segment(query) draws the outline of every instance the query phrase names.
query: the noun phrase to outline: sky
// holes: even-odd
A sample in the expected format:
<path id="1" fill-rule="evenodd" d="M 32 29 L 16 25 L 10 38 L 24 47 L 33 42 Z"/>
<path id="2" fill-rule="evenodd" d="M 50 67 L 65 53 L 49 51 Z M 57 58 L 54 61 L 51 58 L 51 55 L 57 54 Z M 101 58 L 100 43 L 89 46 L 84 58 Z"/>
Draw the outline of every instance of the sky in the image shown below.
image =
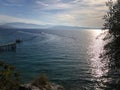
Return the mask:
<path id="1" fill-rule="evenodd" d="M 0 24 L 15 22 L 29 23 L 33 24 L 48 25 L 63 25 L 72 26 L 89 27 L 102 27 L 103 23 L 104 23 L 103 16 L 105 15 L 107 8 L 105 4 L 105 2 L 108 0 L 0 0 Z"/>

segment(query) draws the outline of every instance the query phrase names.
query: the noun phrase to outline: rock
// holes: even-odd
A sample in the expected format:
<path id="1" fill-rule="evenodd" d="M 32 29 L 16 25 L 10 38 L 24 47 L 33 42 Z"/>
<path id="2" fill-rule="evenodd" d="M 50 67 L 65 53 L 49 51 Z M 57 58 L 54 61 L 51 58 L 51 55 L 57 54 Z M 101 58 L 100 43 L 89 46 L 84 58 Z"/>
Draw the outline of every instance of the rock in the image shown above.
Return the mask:
<path id="1" fill-rule="evenodd" d="M 41 89 L 35 86 L 30 83 L 26 84 L 24 84 L 20 86 L 19 90 L 47 90 L 45 87 L 41 87 Z M 63 86 L 55 84 L 56 83 L 53 83 L 49 84 L 49 85 L 51 89 L 49 90 L 64 90 Z M 48 85 L 45 86 L 48 87 Z"/>
<path id="2" fill-rule="evenodd" d="M 32 83 L 27 83 L 29 84 L 24 84 L 20 86 L 19 90 L 41 90 L 37 87 L 30 84 Z"/>
<path id="3" fill-rule="evenodd" d="M 51 86 L 52 90 L 64 90 L 63 86 L 55 84 L 56 83 L 52 83 Z"/>

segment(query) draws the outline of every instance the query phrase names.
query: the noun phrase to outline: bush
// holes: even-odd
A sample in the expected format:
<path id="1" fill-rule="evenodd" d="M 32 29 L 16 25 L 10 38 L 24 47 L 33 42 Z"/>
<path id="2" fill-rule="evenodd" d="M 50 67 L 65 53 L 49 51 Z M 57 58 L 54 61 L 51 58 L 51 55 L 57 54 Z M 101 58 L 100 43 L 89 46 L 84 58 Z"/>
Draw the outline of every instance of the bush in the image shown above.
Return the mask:
<path id="1" fill-rule="evenodd" d="M 15 67 L 12 66 L 1 61 L 0 62 L 0 90 L 18 90 L 20 83 L 19 78 L 19 74 L 16 72 Z"/>
<path id="2" fill-rule="evenodd" d="M 47 90 L 51 90 L 50 81 L 49 83 L 48 77 L 44 74 L 42 74 L 42 75 L 34 80 L 32 84 L 33 85 L 40 88 L 41 89 L 45 88 Z"/>

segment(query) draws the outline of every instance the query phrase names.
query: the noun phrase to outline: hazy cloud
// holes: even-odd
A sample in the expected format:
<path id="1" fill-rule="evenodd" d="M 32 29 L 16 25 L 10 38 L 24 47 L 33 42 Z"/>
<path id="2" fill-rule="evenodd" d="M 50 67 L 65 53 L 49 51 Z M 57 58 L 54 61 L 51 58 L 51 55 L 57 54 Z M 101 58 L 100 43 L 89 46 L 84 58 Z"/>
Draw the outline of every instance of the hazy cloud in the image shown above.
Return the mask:
<path id="1" fill-rule="evenodd" d="M 4 3 L 6 6 L 15 5 L 13 6 L 18 5 L 18 6 L 23 5 L 22 7 L 23 11 L 26 9 L 26 11 L 28 11 L 28 13 L 32 13 L 33 15 L 32 19 L 35 19 L 40 18 L 37 20 L 44 22 L 54 24 L 65 24 L 81 26 L 93 26 L 101 27 L 103 23 L 102 17 L 103 17 L 107 9 L 105 5 L 105 2 L 108 0 L 28 0 L 28 3 L 23 0 L 6 0 L 3 2 L 0 3 Z M 31 15 L 26 15 L 23 13 L 23 16 L 29 16 Z M 29 21 L 27 20 L 22 20 L 25 21 Z M 97 26 L 96 23 L 96 22 L 98 22 Z M 27 10 L 27 9 L 31 8 L 29 9 L 31 10 Z M 30 19 L 31 23 L 33 20 L 31 21 Z M 12 18 L 11 20 L 13 21 Z M 19 21 L 21 21 L 20 19 Z M 28 7 L 29 5 L 29 8 Z M 7 22 L 7 19 L 6 20 Z M 35 24 L 35 21 L 34 22 Z"/>
<path id="2" fill-rule="evenodd" d="M 4 22 L 4 23 L 17 22 L 31 23 L 36 24 L 43 24 L 41 25 L 48 24 L 41 21 L 32 20 L 28 19 L 18 18 L 10 16 L 4 15 L 0 15 L 0 23 Z"/>
<path id="3" fill-rule="evenodd" d="M 42 2 L 39 0 L 38 0 L 35 2 L 37 5 L 41 5 L 47 7 L 49 5 L 46 3 Z"/>
<path id="4" fill-rule="evenodd" d="M 2 2 L 0 2 L 1 5 L 8 7 L 15 6 L 13 7 L 18 7 L 23 6 L 24 0 L 5 0 Z"/>

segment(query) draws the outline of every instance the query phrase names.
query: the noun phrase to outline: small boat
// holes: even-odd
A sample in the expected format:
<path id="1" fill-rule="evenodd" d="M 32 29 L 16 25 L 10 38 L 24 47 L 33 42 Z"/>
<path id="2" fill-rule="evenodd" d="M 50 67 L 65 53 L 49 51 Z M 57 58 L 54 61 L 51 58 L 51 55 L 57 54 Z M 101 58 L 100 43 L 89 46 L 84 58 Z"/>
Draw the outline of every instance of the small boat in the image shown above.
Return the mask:
<path id="1" fill-rule="evenodd" d="M 16 38 L 16 43 L 21 43 L 22 41 L 23 40 L 17 39 Z"/>

